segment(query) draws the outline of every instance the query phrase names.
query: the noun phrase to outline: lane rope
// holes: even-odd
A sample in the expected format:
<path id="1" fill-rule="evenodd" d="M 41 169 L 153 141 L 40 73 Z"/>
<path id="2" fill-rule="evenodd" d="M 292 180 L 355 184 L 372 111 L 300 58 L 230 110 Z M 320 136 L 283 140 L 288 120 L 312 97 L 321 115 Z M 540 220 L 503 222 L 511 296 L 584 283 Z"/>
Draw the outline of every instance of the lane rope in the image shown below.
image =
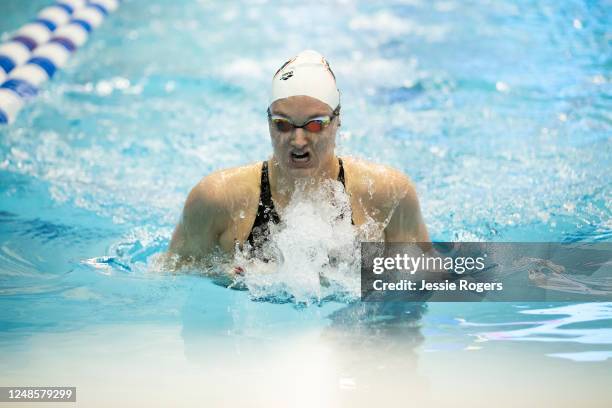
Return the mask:
<path id="1" fill-rule="evenodd" d="M 85 44 L 90 34 L 103 23 L 104 19 L 119 7 L 119 0 L 59 0 L 54 4 L 42 9 L 32 21 L 23 26 L 6 42 L 0 45 L 0 124 L 9 124 L 14 122 L 19 112 L 28 100 L 36 96 L 44 83 L 51 79 L 56 71 L 64 67 L 71 55 L 79 48 Z"/>

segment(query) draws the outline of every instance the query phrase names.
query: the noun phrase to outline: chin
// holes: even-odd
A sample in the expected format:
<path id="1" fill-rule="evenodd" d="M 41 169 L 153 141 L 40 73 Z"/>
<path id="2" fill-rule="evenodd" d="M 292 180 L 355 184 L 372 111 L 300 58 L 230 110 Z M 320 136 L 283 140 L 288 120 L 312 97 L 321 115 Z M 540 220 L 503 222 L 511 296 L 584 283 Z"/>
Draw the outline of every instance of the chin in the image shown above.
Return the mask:
<path id="1" fill-rule="evenodd" d="M 288 172 L 292 177 L 297 178 L 305 178 L 314 176 L 316 172 L 316 168 L 302 167 L 295 167 L 290 165 L 287 169 Z"/>

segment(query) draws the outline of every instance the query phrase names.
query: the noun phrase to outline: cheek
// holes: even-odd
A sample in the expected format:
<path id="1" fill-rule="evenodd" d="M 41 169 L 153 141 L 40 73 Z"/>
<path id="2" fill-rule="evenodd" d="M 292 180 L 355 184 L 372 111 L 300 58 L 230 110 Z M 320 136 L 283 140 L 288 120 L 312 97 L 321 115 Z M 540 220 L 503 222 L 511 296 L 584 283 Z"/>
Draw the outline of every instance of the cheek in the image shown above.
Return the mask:
<path id="1" fill-rule="evenodd" d="M 326 136 L 328 137 L 322 138 L 316 142 L 315 147 L 316 145 L 316 150 L 320 152 L 326 152 L 335 148 L 335 138 L 332 136 Z"/>
<path id="2" fill-rule="evenodd" d="M 283 136 L 277 135 L 273 135 L 275 136 L 271 136 L 271 140 L 273 148 L 276 150 L 282 150 L 287 148 L 288 144 L 287 140 Z"/>

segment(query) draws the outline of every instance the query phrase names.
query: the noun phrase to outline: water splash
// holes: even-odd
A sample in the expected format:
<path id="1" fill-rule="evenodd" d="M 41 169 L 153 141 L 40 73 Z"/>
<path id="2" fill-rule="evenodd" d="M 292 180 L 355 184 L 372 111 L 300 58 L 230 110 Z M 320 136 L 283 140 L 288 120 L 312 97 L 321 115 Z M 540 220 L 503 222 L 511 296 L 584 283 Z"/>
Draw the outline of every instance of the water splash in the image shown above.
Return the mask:
<path id="1" fill-rule="evenodd" d="M 310 304 L 333 298 L 347 300 L 356 299 L 360 293 L 359 267 L 360 261 L 359 231 L 351 224 L 349 199 L 341 183 L 334 181 L 329 181 L 316 188 L 306 184 L 298 186 L 289 203 L 280 213 L 282 223 L 278 225 L 270 225 L 270 238 L 254 258 L 250 256 L 252 248 L 248 246 L 237 254 L 236 262 L 244 267 L 246 272 L 241 281 L 255 299 L 262 299 Z"/>

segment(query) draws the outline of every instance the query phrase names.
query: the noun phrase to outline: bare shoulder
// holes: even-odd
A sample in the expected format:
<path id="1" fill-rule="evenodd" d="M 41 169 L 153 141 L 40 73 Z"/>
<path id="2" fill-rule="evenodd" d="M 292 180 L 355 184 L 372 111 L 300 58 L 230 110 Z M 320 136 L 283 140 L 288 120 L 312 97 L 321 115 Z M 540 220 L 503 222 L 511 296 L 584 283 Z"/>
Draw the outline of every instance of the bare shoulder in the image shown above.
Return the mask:
<path id="1" fill-rule="evenodd" d="M 345 163 L 347 182 L 351 193 L 359 196 L 377 206 L 383 205 L 394 202 L 396 204 L 398 200 L 416 199 L 416 190 L 412 181 L 407 175 L 396 169 L 389 166 L 355 158 L 348 157 L 343 159 L 343 163 Z"/>
<path id="2" fill-rule="evenodd" d="M 260 172 L 260 165 L 255 164 L 216 171 L 201 179 L 191 190 L 185 203 L 181 219 L 174 232 L 170 244 L 169 251 L 183 256 L 201 257 L 211 252 L 215 246 L 219 245 L 228 252 L 232 248 L 233 236 L 224 239 L 226 231 L 235 224 L 236 217 L 247 208 L 252 207 L 257 200 Z"/>
<path id="3" fill-rule="evenodd" d="M 219 170 L 212 173 L 202 178 L 192 189 L 187 199 L 186 206 L 190 204 L 220 206 L 225 208 L 237 199 L 242 197 L 251 190 L 258 188 L 261 165 L 257 163 L 243 166 Z"/>
<path id="4" fill-rule="evenodd" d="M 347 188 L 352 197 L 351 201 L 356 204 L 359 211 L 384 225 L 385 242 L 429 242 L 429 236 L 421 214 L 419 202 L 415 187 L 409 177 L 398 170 L 391 167 L 357 159 L 346 158 L 346 172 Z"/>

